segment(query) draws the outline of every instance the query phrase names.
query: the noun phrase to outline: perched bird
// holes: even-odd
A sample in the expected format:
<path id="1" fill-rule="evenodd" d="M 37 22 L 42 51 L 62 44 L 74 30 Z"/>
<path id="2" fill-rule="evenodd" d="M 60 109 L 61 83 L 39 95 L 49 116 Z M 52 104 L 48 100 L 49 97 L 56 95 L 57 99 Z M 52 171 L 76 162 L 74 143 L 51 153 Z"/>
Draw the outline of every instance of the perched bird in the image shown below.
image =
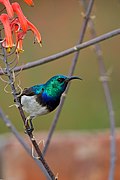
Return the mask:
<path id="1" fill-rule="evenodd" d="M 31 126 L 30 128 L 31 132 L 33 130 L 32 119 L 36 117 L 37 116 L 46 114 L 52 111 L 59 105 L 61 96 L 65 90 L 70 80 L 77 79 L 83 80 L 79 77 L 75 76 L 68 77 L 63 75 L 56 75 L 51 78 L 44 84 L 40 84 L 33 86 L 29 88 L 25 88 L 22 93 L 19 97 L 19 100 L 22 106 L 23 110 L 29 114 L 28 118 L 27 118 L 26 122 L 27 124 L 29 119 L 30 125 Z"/>

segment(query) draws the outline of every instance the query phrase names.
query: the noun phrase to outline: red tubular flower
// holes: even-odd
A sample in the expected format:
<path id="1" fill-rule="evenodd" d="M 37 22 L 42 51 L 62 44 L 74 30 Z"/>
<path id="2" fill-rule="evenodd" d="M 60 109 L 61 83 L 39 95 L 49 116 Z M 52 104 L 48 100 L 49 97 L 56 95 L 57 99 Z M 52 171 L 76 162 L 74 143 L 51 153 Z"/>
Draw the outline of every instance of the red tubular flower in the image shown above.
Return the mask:
<path id="1" fill-rule="evenodd" d="M 25 38 L 26 34 L 25 32 L 21 31 L 17 32 L 15 32 L 16 37 L 17 47 L 16 52 L 19 53 L 24 51 L 23 48 L 23 39 Z"/>
<path id="2" fill-rule="evenodd" d="M 32 0 L 23 0 L 30 6 L 34 6 L 34 4 Z"/>
<path id="3" fill-rule="evenodd" d="M 16 52 L 19 53 L 23 52 L 24 51 L 23 48 L 23 40 L 19 40 L 17 46 Z"/>
<path id="4" fill-rule="evenodd" d="M 42 44 L 41 37 L 41 35 L 38 30 L 31 22 L 27 20 L 28 26 L 31 28 L 29 29 L 33 31 L 31 32 L 33 32 L 38 43 Z"/>
<path id="5" fill-rule="evenodd" d="M 12 38 L 12 34 L 9 20 L 9 16 L 6 14 L 2 14 L 0 17 L 0 21 L 2 22 L 4 27 L 5 37 L 2 45 L 7 48 L 8 48 L 8 49 L 13 47 L 14 46 Z"/>
<path id="6" fill-rule="evenodd" d="M 10 18 L 12 18 L 14 14 L 12 7 L 9 1 L 10 0 L 0 0 L 0 4 L 1 2 L 6 8 L 6 10 Z"/>
<path id="7" fill-rule="evenodd" d="M 12 2 L 12 7 L 14 12 L 17 14 L 21 27 L 24 32 L 26 32 L 28 28 L 28 26 L 26 18 L 23 13 L 20 6 L 17 2 L 13 3 Z"/>
<path id="8" fill-rule="evenodd" d="M 4 28 L 4 32 L 5 36 L 2 43 L 3 47 L 7 48 L 7 51 L 10 52 L 10 50 L 14 45 L 13 41 L 13 37 L 15 37 L 14 40 L 15 38 L 16 51 L 17 53 L 22 52 L 23 52 L 22 43 L 23 45 L 23 40 L 25 37 L 27 33 L 27 31 L 31 30 L 34 34 L 37 41 L 41 46 L 41 35 L 36 27 L 29 21 L 27 19 L 24 15 L 19 4 L 16 2 L 11 4 L 10 6 L 9 0 L 0 0 L 0 3 L 4 4 L 7 10 L 7 12 L 9 12 L 7 16 L 7 14 L 3 14 L 0 16 L 0 20 L 2 23 Z M 33 0 L 24 0 L 27 2 L 31 5 L 32 1 Z M 17 15 L 16 19 L 15 17 L 14 19 L 13 16 L 14 11 Z M 11 10 L 12 8 L 12 12 Z"/>

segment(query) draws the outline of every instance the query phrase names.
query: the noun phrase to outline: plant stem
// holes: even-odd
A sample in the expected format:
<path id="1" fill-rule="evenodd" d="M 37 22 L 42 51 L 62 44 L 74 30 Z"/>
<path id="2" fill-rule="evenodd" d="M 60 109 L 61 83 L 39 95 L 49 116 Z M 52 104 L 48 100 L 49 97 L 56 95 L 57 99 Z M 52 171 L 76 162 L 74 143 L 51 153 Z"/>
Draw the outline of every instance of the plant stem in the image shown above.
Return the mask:
<path id="1" fill-rule="evenodd" d="M 30 62 L 26 64 L 21 66 L 15 67 L 14 72 L 19 72 L 17 71 L 29 69 L 37 66 L 42 65 L 46 63 L 51 62 L 60 58 L 68 55 L 72 53 L 76 53 L 74 52 L 79 51 L 88 47 L 95 44 L 111 38 L 120 34 L 120 29 L 116 29 L 114 30 L 109 32 L 97 37 L 83 43 L 77 45 L 73 47 L 58 53 L 44 58 L 42 58 L 33 62 Z M 3 71 L 0 70 L 0 75 L 4 75 L 2 74 L 6 73 L 6 70 L 3 69 Z"/>
<path id="2" fill-rule="evenodd" d="M 115 131 L 115 122 L 114 111 L 112 102 L 112 98 L 111 95 L 108 81 L 109 77 L 108 77 L 104 63 L 104 59 L 102 53 L 103 55 L 102 50 L 100 44 L 95 44 L 94 46 L 94 50 L 97 56 L 99 69 L 101 78 L 101 81 L 103 86 L 106 102 L 107 107 L 109 115 L 110 125 L 110 156 L 110 167 L 109 176 L 109 180 L 114 180 L 115 165 L 116 155 L 116 148 Z M 89 27 L 91 35 L 91 38 L 96 38 L 97 34 L 95 30 L 94 24 L 91 18 L 89 22 Z M 87 4 L 85 0 L 83 0 L 81 1 L 85 10 L 86 10 Z"/>
<path id="3" fill-rule="evenodd" d="M 57 111 L 54 118 L 50 129 L 49 132 L 45 146 L 43 151 L 43 155 L 45 155 L 46 152 L 50 143 L 53 133 L 55 129 L 60 115 L 65 99 L 66 96 L 62 96 L 61 99 L 61 101 Z M 86 11 L 86 15 L 83 22 L 81 32 L 80 30 L 80 35 L 78 43 L 80 46 L 80 43 L 82 43 L 87 27 L 88 21 L 90 16 L 90 12 L 91 13 L 94 2 L 94 0 L 90 0 L 89 3 L 88 7 Z M 76 51 L 76 52 L 72 61 L 72 64 L 70 68 L 69 76 L 72 76 L 74 72 L 78 58 L 80 51 Z M 68 85 L 66 90 L 64 94 L 67 94 L 69 87 L 69 85 Z M 77 44 L 76 48 L 78 46 Z"/>
<path id="4" fill-rule="evenodd" d="M 22 118 L 22 119 L 25 125 L 26 118 L 23 110 L 20 103 L 19 102 L 18 98 L 16 94 L 17 94 L 16 89 L 14 83 L 13 73 L 10 69 L 10 67 L 7 61 L 7 57 L 5 48 L 1 46 L 4 57 L 3 61 L 4 61 L 6 67 L 7 77 L 8 75 L 9 82 L 12 92 L 14 98 L 18 107 L 18 109 Z M 56 179 L 53 173 L 47 163 L 43 157 L 42 152 L 41 152 L 37 143 L 31 131 L 29 134 L 28 132 L 28 135 L 30 139 L 32 144 L 38 155 L 37 159 L 40 160 L 45 169 L 45 171 L 43 171 L 43 172 L 48 179 L 54 180 Z M 29 127 L 28 123 L 25 127 L 26 127 L 27 130 Z M 43 170 L 42 168 L 41 170 Z"/>
<path id="5" fill-rule="evenodd" d="M 33 158 L 32 155 L 31 150 L 24 140 L 20 135 L 16 129 L 11 122 L 6 116 L 3 112 L 1 108 L 0 109 L 0 116 L 3 121 L 10 130 L 14 135 L 19 142 L 28 154 Z M 34 160 L 39 167 L 40 168 L 41 168 L 44 173 L 44 175 L 45 173 L 47 177 L 46 171 L 44 167 L 41 162 L 42 161 L 38 161 L 40 160 L 34 158 Z M 49 179 L 49 176 L 48 177 Z"/>

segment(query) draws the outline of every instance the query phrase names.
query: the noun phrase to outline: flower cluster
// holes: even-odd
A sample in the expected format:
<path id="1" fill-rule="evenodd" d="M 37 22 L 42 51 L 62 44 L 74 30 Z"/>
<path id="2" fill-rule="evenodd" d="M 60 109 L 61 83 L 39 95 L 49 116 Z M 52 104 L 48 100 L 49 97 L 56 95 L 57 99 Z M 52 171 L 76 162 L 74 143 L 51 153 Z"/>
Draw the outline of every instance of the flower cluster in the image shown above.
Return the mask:
<path id="1" fill-rule="evenodd" d="M 31 30 L 33 33 L 37 42 L 41 44 L 41 36 L 37 28 L 29 21 L 28 20 L 23 13 L 20 6 L 17 2 L 11 3 L 10 4 L 9 0 L 0 0 L 0 4 L 1 3 L 5 6 L 6 10 L 7 13 L 2 13 L 0 16 L 0 20 L 3 25 L 4 29 L 4 36 L 5 36 L 2 42 L 2 46 L 6 48 L 9 53 L 11 49 L 14 46 L 16 46 L 16 50 L 18 53 L 23 51 L 22 44 L 23 44 L 23 40 L 25 37 L 28 30 Z M 28 5 L 32 6 L 34 5 L 32 0 L 24 0 Z"/>

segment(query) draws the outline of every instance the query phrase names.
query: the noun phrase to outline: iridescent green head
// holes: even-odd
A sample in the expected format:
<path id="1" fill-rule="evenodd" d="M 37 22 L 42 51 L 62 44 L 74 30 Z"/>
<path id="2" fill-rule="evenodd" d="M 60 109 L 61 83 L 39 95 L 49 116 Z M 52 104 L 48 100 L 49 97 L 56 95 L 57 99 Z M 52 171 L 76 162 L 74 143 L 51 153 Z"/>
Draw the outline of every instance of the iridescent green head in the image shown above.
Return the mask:
<path id="1" fill-rule="evenodd" d="M 57 75 L 55 76 L 54 76 L 51 78 L 44 84 L 46 93 L 51 96 L 61 96 L 61 95 L 65 90 L 67 86 L 67 85 L 71 80 L 76 79 L 83 80 L 79 77 L 75 76 L 68 77 L 68 76 L 61 75 Z"/>

